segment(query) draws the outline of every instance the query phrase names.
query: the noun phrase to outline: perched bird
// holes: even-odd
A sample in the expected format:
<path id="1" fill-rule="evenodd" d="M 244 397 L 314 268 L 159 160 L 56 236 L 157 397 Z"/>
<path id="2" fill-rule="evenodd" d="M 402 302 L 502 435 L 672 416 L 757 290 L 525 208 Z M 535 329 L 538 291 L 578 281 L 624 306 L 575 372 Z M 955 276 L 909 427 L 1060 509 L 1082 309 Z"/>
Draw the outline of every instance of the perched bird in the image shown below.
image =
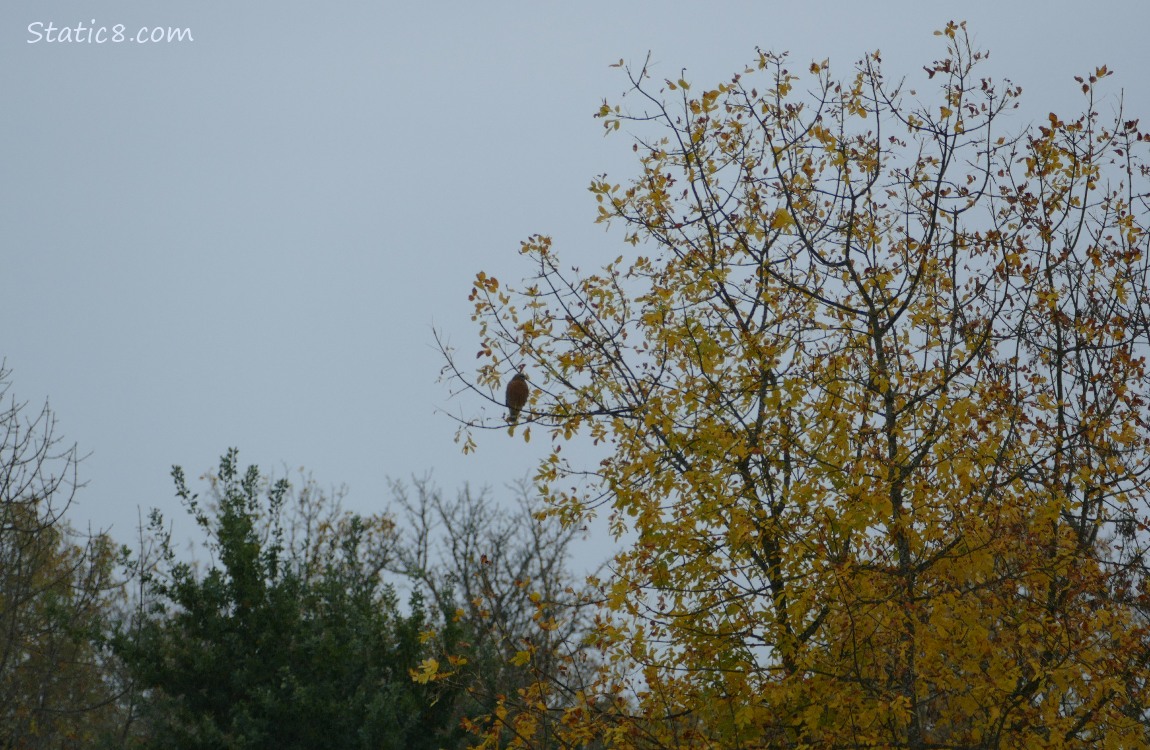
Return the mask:
<path id="1" fill-rule="evenodd" d="M 519 416 L 529 397 L 529 389 L 526 375 L 521 371 L 514 376 L 507 385 L 505 393 L 505 403 L 509 410 L 508 422 L 513 426 L 517 423 Z"/>

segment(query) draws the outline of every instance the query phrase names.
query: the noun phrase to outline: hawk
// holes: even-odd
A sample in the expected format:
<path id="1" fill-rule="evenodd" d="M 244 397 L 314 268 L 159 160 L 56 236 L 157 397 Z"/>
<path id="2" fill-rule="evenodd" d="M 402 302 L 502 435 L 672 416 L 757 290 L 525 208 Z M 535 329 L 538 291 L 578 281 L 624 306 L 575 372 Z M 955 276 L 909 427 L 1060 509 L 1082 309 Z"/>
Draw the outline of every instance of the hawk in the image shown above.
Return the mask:
<path id="1" fill-rule="evenodd" d="M 517 423 L 519 416 L 529 397 L 529 389 L 526 375 L 519 371 L 510 381 L 506 387 L 505 396 L 505 403 L 509 410 L 508 422 L 513 426 Z"/>

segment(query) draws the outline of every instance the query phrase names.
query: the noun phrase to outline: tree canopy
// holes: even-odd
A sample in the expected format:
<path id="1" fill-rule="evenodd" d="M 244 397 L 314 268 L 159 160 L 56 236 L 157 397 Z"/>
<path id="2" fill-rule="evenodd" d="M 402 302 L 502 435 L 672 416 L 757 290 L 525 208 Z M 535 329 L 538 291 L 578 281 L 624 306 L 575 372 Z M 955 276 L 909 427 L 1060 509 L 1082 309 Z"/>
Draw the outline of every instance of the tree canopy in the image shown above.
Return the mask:
<path id="1" fill-rule="evenodd" d="M 461 748 L 470 745 L 469 721 L 496 709 L 501 698 L 531 682 L 510 663 L 536 630 L 531 619 L 539 603 L 571 609 L 575 586 L 565 568 L 568 547 L 575 532 L 554 522 L 534 522 L 531 502 L 523 495 L 518 513 L 500 507 L 484 492 L 462 491 L 450 502 L 426 479 L 392 484 L 390 510 L 364 517 L 342 509 L 342 490 L 323 491 L 306 475 L 296 484 L 264 477 L 254 465 L 242 471 L 235 448 L 223 455 L 217 471 L 209 475 L 206 499 L 191 491 L 182 469 L 173 467 L 177 495 L 202 533 L 206 562 L 178 553 L 165 519 L 156 511 L 131 569 L 142 590 L 134 614 L 120 619 L 112 643 L 129 681 L 130 725 L 116 746 L 296 748 Z M 545 669 L 555 662 L 546 643 L 536 643 L 534 663 Z M 570 640 L 583 623 L 575 619 L 561 633 Z"/>
<path id="2" fill-rule="evenodd" d="M 608 131 L 630 134 L 639 172 L 621 185 L 602 175 L 591 182 L 601 222 L 621 228 L 628 250 L 593 274 L 565 266 L 548 236 L 534 235 L 520 249 L 534 273 L 520 286 L 478 273 L 471 297 L 482 340 L 474 375 L 447 349 L 449 373 L 496 403 L 508 378 L 524 363 L 534 386 L 517 434 L 543 430 L 553 445 L 536 478 L 554 513 L 576 523 L 607 502 L 614 531 L 632 539 L 600 584 L 603 605 L 592 637 L 603 660 L 595 684 L 574 692 L 551 678 L 489 717 L 490 742 L 619 747 L 1143 747 L 1148 745 L 1147 513 L 1150 430 L 1145 356 L 1150 349 L 1146 145 L 1150 139 L 1103 88 L 1105 66 L 1080 79 L 1082 113 L 1052 114 L 1030 128 L 1010 119 L 1021 89 L 982 76 L 986 55 L 972 47 L 962 23 L 938 31 L 946 54 L 926 66 L 920 90 L 887 79 L 876 51 L 839 79 L 826 61 L 802 65 L 764 50 L 744 73 L 703 91 L 684 79 L 657 81 L 649 68 L 629 69 L 626 101 L 598 110 Z M 582 467 L 562 447 L 580 435 L 606 451 L 601 463 Z M 462 430 L 465 449 L 473 449 L 476 421 Z"/>
<path id="3" fill-rule="evenodd" d="M 265 747 L 289 748 L 338 747 L 435 748 L 457 744 L 458 722 L 453 720 L 453 702 L 438 686 L 414 681 L 410 675 L 426 655 L 437 650 L 424 635 L 433 619 L 417 596 L 404 613 L 395 592 L 379 575 L 395 549 L 394 524 L 384 514 L 366 518 L 346 513 L 312 489 L 296 495 L 296 507 L 284 508 L 290 491 L 286 480 L 267 485 L 254 465 L 242 472 L 234 449 L 222 457 L 218 473 L 212 477 L 214 503 L 205 507 L 187 486 L 182 469 L 173 469 L 178 495 L 207 536 L 213 559 L 206 570 L 177 557 L 160 516 L 153 515 L 152 537 L 158 544 L 159 559 L 154 566 L 144 559 L 142 574 L 147 594 L 139 620 L 120 633 L 115 646 L 145 695 L 143 737 L 172 748 Z"/>

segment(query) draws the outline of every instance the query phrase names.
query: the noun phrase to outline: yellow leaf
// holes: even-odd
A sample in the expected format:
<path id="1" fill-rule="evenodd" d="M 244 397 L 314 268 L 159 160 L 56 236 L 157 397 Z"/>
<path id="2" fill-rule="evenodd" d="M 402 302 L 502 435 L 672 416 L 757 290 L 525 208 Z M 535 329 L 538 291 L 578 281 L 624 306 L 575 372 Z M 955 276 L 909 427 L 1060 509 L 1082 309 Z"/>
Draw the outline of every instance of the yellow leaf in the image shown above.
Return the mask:
<path id="1" fill-rule="evenodd" d="M 411 675 L 414 681 L 418 683 L 425 684 L 435 679 L 438 674 L 439 664 L 437 660 L 433 658 L 428 658 L 421 663 L 419 670 L 411 670 Z"/>
<path id="2" fill-rule="evenodd" d="M 771 218 L 770 224 L 770 228 L 776 230 L 781 230 L 786 229 L 794 225 L 794 219 L 789 211 L 781 208 L 775 211 Z"/>

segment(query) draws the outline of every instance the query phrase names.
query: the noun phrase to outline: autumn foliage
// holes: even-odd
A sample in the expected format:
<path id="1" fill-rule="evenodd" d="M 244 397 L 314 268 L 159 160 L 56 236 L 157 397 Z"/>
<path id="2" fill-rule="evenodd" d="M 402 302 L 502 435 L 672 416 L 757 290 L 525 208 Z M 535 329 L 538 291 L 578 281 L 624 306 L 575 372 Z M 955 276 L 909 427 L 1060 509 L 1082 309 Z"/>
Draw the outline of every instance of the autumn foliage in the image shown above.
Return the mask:
<path id="1" fill-rule="evenodd" d="M 625 102 L 598 111 L 608 130 L 633 136 L 640 171 L 622 186 L 602 175 L 591 183 L 601 221 L 621 230 L 628 247 L 616 261 L 589 275 L 565 267 L 548 237 L 532 236 L 521 248 L 535 275 L 517 289 L 481 273 L 472 294 L 483 343 L 475 376 L 450 359 L 453 374 L 495 399 L 520 362 L 532 373 L 533 392 L 518 435 L 544 432 L 553 444 L 536 477 L 554 512 L 575 523 L 607 502 L 613 529 L 629 541 L 598 586 L 602 604 L 591 639 L 602 663 L 592 683 L 572 687 L 553 674 L 504 701 L 485 723 L 488 747 L 1142 747 L 1150 745 L 1148 531 L 1150 291 L 1145 137 L 1114 95 L 1099 91 L 1106 67 L 1081 80 L 1083 115 L 1051 115 L 1031 128 L 1009 115 L 1021 90 L 981 77 L 985 54 L 972 49 L 962 24 L 938 32 L 947 54 L 926 67 L 918 92 L 884 78 L 877 52 L 840 80 L 825 62 L 802 66 L 764 51 L 745 73 L 707 91 L 631 69 Z M 570 440 L 593 442 L 606 457 L 590 466 L 575 464 Z"/>

